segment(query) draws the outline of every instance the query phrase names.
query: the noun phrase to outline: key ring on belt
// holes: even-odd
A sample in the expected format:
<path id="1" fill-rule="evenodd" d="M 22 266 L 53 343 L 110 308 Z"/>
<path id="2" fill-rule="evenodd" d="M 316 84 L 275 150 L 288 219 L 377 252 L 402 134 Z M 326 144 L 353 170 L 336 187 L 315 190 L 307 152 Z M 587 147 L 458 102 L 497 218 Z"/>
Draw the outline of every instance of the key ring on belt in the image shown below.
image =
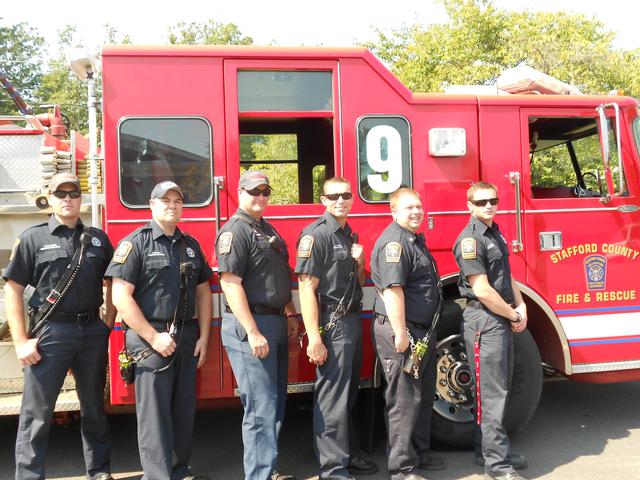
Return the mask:
<path id="1" fill-rule="evenodd" d="M 427 332 L 424 337 L 416 342 L 410 332 L 408 326 L 406 329 L 410 343 L 411 354 L 415 359 L 412 365 L 412 370 L 414 378 L 417 379 L 419 378 L 419 372 L 420 364 L 427 350 L 431 331 Z"/>

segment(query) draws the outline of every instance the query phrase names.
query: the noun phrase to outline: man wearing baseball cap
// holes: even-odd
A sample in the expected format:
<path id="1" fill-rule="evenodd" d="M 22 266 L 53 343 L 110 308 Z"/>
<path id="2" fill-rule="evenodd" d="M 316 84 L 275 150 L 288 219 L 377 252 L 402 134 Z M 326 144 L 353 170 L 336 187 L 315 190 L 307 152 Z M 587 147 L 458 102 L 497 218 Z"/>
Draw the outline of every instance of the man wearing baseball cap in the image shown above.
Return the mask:
<path id="1" fill-rule="evenodd" d="M 16 241 L 7 267 L 4 273 L 6 310 L 17 356 L 24 367 L 24 388 L 15 453 L 16 467 L 15 478 L 22 480 L 45 479 L 45 458 L 52 416 L 60 389 L 69 370 L 73 373 L 80 403 L 82 439 L 87 478 L 94 480 L 111 480 L 110 458 L 111 444 L 103 397 L 106 378 L 108 338 L 115 319 L 115 311 L 111 303 L 111 281 L 104 273 L 113 254 L 113 248 L 104 231 L 91 227 L 85 227 L 80 218 L 81 194 L 79 178 L 69 173 L 53 175 L 49 182 L 49 204 L 53 212 L 48 221 L 25 230 Z M 28 284 L 36 289 L 28 301 L 31 326 L 27 330 L 24 320 L 23 293 Z M 104 320 L 99 317 L 99 309 L 103 302 L 103 284 L 105 288 L 104 302 L 106 313 Z"/>
<path id="2" fill-rule="evenodd" d="M 290 480 L 294 477 L 277 472 L 278 439 L 285 412 L 288 365 L 288 338 L 297 336 L 297 316 L 291 300 L 291 282 L 287 248 L 282 238 L 263 217 L 272 190 L 268 178 L 263 172 L 249 170 L 242 175 L 238 184 L 238 210 L 220 230 L 216 242 L 216 251 L 219 265 L 220 283 L 226 302 L 221 329 L 222 341 L 234 372 L 244 409 L 242 426 L 245 480 Z"/>
<path id="3" fill-rule="evenodd" d="M 125 346 L 135 362 L 134 373 L 139 452 L 145 480 L 169 479 L 176 480 L 207 479 L 191 473 L 189 468 L 196 403 L 196 370 L 204 364 L 206 358 L 212 312 L 211 295 L 208 281 L 212 272 L 198 242 L 177 227 L 183 208 L 183 190 L 173 181 L 163 181 L 154 186 L 150 196 L 152 221 L 132 233 L 120 242 L 107 271 L 113 278 L 115 304 L 126 323 Z M 193 318 L 197 307 L 197 320 Z"/>

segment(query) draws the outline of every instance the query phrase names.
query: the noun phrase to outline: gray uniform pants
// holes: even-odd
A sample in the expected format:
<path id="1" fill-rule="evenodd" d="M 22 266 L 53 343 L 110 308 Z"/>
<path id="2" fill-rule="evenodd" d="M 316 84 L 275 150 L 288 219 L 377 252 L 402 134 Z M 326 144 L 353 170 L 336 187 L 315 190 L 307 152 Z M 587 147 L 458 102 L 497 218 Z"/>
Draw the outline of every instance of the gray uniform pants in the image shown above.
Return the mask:
<path id="1" fill-rule="evenodd" d="M 314 415 L 313 420 L 315 451 L 320 464 L 320 478 L 352 478 L 347 469 L 351 452 L 357 452 L 357 440 L 353 426 L 351 411 L 357 399 L 362 359 L 362 334 L 358 313 L 351 313 L 339 319 L 332 328 L 323 334 L 323 341 L 327 351 L 327 361 L 315 371 L 317 375 L 314 390 Z M 330 314 L 321 314 L 321 324 L 326 325 L 329 321 Z"/>
<path id="2" fill-rule="evenodd" d="M 480 348 L 480 381 L 482 418 L 480 429 L 476 428 L 476 450 L 481 443 L 482 454 L 485 459 L 485 472 L 494 475 L 502 475 L 515 471 L 511 465 L 511 444 L 503 423 L 510 382 L 513 370 L 513 333 L 507 320 L 484 309 L 469 306 L 463 311 L 464 325 L 464 337 L 471 371 L 475 373 L 475 364 L 474 347 L 476 331 L 481 329 Z"/>
<path id="3" fill-rule="evenodd" d="M 233 314 L 224 312 L 221 331 L 222 340 L 234 373 L 244 410 L 242 433 L 244 449 L 244 471 L 246 480 L 268 480 L 277 468 L 278 440 L 285 412 L 287 393 L 288 355 L 287 321 L 280 315 L 253 314 L 254 318 L 260 331 L 269 344 L 269 355 L 262 359 L 253 356 L 247 337 L 247 333 Z"/>
<path id="4" fill-rule="evenodd" d="M 153 354 L 135 365 L 135 386 L 138 444 L 141 464 L 144 472 L 143 480 L 180 480 L 190 474 L 188 463 L 191 455 L 193 430 L 196 405 L 196 382 L 197 358 L 193 355 L 198 335 L 197 321 L 186 321 L 179 350 L 174 353 L 175 359 L 173 363 L 166 371 L 156 373 L 152 371 L 167 365 L 171 357 L 166 358 L 157 353 Z M 126 335 L 126 344 L 129 350 L 136 354 L 148 347 L 147 343 L 132 330 L 127 330 Z M 159 331 L 163 331 L 164 323 L 150 322 Z"/>
<path id="5" fill-rule="evenodd" d="M 45 478 L 45 457 L 52 418 L 56 401 L 68 370 L 72 368 L 81 410 L 81 429 L 85 464 L 88 477 L 92 479 L 110 471 L 110 454 L 111 448 L 109 427 L 104 408 L 104 396 L 109 329 L 101 320 L 97 319 L 83 325 L 55 322 L 47 322 L 39 334 L 38 349 L 42 358 L 38 364 L 24 368 L 24 390 L 15 449 L 16 470 L 15 480 L 41 480 Z"/>
<path id="6" fill-rule="evenodd" d="M 431 337 L 426 354 L 421 363 L 418 380 L 402 370 L 407 353 L 398 353 L 395 349 L 393 330 L 389 321 L 378 319 L 374 321 L 373 340 L 386 381 L 385 392 L 385 419 L 388 436 L 387 452 L 388 458 L 388 470 L 392 480 L 401 480 L 414 471 L 420 463 L 420 456 L 427 453 L 430 448 L 430 428 L 436 377 L 436 341 L 435 334 Z M 416 341 L 425 335 L 426 330 L 416 329 L 413 336 Z"/>

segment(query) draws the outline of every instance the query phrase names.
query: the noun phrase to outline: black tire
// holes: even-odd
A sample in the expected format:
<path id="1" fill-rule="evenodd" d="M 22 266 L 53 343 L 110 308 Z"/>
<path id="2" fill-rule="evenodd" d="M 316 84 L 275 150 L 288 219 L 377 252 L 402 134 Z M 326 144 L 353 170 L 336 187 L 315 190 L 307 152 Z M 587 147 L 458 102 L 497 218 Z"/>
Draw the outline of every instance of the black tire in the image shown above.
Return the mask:
<path id="1" fill-rule="evenodd" d="M 464 301 L 460 299 L 450 299 L 445 302 L 442 321 L 438 326 L 438 383 L 436 387 L 431 436 L 438 444 L 459 448 L 468 448 L 473 447 L 475 399 L 472 378 L 466 359 L 466 353 L 461 330 L 462 306 Z M 514 373 L 504 423 L 508 432 L 513 435 L 527 424 L 536 410 L 541 395 L 543 378 L 541 360 L 535 341 L 528 330 L 514 336 Z"/>

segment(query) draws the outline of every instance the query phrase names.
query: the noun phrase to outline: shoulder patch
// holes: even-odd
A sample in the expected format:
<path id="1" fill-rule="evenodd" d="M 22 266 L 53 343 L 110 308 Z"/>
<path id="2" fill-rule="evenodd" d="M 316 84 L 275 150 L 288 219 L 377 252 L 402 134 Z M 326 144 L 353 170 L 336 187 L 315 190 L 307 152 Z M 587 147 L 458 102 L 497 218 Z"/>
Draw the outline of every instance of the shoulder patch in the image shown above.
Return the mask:
<path id="1" fill-rule="evenodd" d="M 18 238 L 17 238 L 14 243 L 9 259 L 9 261 L 13 260 L 17 251 L 17 249 L 20 243 L 20 239 Z"/>
<path id="2" fill-rule="evenodd" d="M 101 247 L 102 245 L 100 239 L 95 236 L 92 236 L 91 238 L 91 242 L 93 246 L 97 247 Z"/>
<path id="3" fill-rule="evenodd" d="M 315 240 L 313 236 L 309 235 L 304 235 L 300 240 L 298 248 L 297 255 L 300 258 L 307 258 L 311 257 L 312 249 Z"/>
<path id="4" fill-rule="evenodd" d="M 123 264 L 126 260 L 133 247 L 132 243 L 128 241 L 122 241 L 118 246 L 114 253 L 112 261 L 115 263 Z"/>
<path id="5" fill-rule="evenodd" d="M 402 245 L 398 242 L 388 242 L 385 247 L 385 255 L 386 263 L 399 263 L 401 258 L 402 250 Z"/>
<path id="6" fill-rule="evenodd" d="M 477 243 L 476 239 L 472 237 L 467 237 L 469 238 L 464 238 L 461 242 L 461 248 L 462 256 L 464 260 L 471 260 L 477 258 Z"/>
<path id="7" fill-rule="evenodd" d="M 218 255 L 223 255 L 228 254 L 231 250 L 232 243 L 233 237 L 233 232 L 228 231 L 221 234 L 218 240 Z"/>

